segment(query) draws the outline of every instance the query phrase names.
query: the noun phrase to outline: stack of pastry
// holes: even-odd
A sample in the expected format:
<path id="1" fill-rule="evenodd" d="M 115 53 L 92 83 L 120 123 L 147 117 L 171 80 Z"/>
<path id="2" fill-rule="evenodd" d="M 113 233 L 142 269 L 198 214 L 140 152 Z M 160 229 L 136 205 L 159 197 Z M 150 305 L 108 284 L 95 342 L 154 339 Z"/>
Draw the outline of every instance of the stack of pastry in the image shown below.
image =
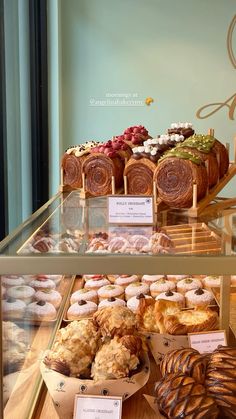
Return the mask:
<path id="1" fill-rule="evenodd" d="M 171 419 L 179 419 L 185 417 L 202 419 L 217 418 L 236 418 L 236 349 L 228 347 L 220 346 L 211 354 L 207 356 L 200 355 L 195 349 L 182 349 L 171 351 L 165 355 L 160 365 L 160 371 L 163 378 L 156 384 L 155 391 L 156 400 L 160 411 L 165 417 Z"/>
<path id="2" fill-rule="evenodd" d="M 81 378 L 91 378 L 96 381 L 116 379 L 127 377 L 134 372 L 140 364 L 140 359 L 145 348 L 142 340 L 136 333 L 136 319 L 134 314 L 126 307 L 114 306 L 115 307 L 102 308 L 94 314 L 93 319 L 89 319 L 78 321 L 74 321 L 66 327 L 59 330 L 52 348 L 45 357 L 44 362 L 48 367 L 65 375 Z"/>

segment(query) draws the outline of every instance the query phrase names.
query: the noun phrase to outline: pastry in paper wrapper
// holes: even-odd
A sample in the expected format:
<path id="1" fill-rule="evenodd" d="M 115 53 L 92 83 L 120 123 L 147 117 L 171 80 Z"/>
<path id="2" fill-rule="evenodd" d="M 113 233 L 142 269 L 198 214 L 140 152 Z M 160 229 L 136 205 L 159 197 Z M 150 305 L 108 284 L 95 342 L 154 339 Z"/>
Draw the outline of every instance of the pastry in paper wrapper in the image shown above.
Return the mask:
<path id="1" fill-rule="evenodd" d="M 93 315 L 93 320 L 96 325 L 100 327 L 101 332 L 102 336 L 112 337 L 117 336 L 131 335 L 135 333 L 136 329 L 136 319 L 134 313 L 126 307 L 118 306 L 116 307 L 108 307 L 100 309 Z"/>
<path id="2" fill-rule="evenodd" d="M 100 341 L 100 333 L 97 328 L 91 320 L 82 320 L 80 321 L 72 321 L 67 327 L 60 329 L 57 333 L 56 339 L 51 349 L 47 354 L 44 360 L 44 362 L 48 367 L 65 375 L 69 375 L 73 377 L 77 377 L 88 374 L 88 370 L 99 347 Z"/>
<path id="3" fill-rule="evenodd" d="M 136 369 L 139 364 L 139 355 L 142 345 L 141 337 L 136 336 L 125 336 L 121 338 L 115 337 L 110 341 L 106 343 L 100 348 L 95 357 L 94 361 L 92 365 L 91 374 L 92 378 L 96 381 L 115 379 L 121 378 L 128 377 L 131 372 Z"/>

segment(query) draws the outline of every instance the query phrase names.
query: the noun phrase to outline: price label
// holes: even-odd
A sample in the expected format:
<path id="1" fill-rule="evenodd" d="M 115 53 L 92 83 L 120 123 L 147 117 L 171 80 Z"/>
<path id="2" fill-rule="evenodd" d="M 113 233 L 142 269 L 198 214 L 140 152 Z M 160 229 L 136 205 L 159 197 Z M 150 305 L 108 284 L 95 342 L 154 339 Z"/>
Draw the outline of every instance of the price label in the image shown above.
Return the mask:
<path id="1" fill-rule="evenodd" d="M 225 330 L 222 330 L 218 331 L 214 331 L 198 333 L 192 333 L 188 334 L 189 343 L 191 348 L 198 350 L 201 354 L 213 352 L 220 345 L 226 346 L 227 342 Z"/>
<path id="2" fill-rule="evenodd" d="M 119 196 L 115 196 L 108 196 L 108 222 L 114 224 L 138 224 L 147 225 L 153 224 L 154 220 L 153 196 Z"/>
<path id="3" fill-rule="evenodd" d="M 75 396 L 74 414 L 73 418 L 76 419 L 121 419 L 122 409 L 122 397 L 99 396 L 87 395 L 79 395 L 79 394 Z"/>

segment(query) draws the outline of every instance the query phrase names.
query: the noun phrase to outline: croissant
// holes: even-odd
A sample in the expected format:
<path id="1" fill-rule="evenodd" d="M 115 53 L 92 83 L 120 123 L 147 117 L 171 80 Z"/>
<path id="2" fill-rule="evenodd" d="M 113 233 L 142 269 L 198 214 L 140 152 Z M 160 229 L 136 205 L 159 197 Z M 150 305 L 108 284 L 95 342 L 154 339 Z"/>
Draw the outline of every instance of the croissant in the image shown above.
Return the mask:
<path id="1" fill-rule="evenodd" d="M 94 323 L 99 326 L 102 336 L 112 337 L 117 336 L 131 335 L 135 333 L 136 329 L 136 319 L 134 313 L 126 307 L 120 306 L 114 306 L 112 307 L 108 307 L 102 308 L 93 314 L 93 319 Z"/>
<path id="2" fill-rule="evenodd" d="M 193 378 L 180 373 L 178 374 L 169 374 L 156 384 L 155 393 L 160 412 L 170 419 L 180 419 L 184 418 L 189 419 L 214 419 L 218 417 L 218 409 L 213 398 L 208 396 L 204 386 L 196 382 Z"/>
<path id="3" fill-rule="evenodd" d="M 205 385 L 210 396 L 214 398 L 222 413 L 222 417 L 229 418 L 236 418 L 236 348 L 232 348 L 222 346 L 217 349 L 211 354 L 207 369 Z"/>
<path id="4" fill-rule="evenodd" d="M 185 348 L 183 349 L 179 349 L 168 352 L 164 357 L 160 365 L 160 372 L 163 377 L 170 373 L 176 373 L 181 372 L 194 378 L 196 382 L 203 384 L 205 379 L 205 374 L 206 370 L 207 360 L 205 356 L 199 354 L 197 350 L 190 348 Z"/>
<path id="5" fill-rule="evenodd" d="M 117 154 L 113 157 L 109 157 L 103 153 L 97 152 L 99 153 L 93 153 L 88 156 L 83 163 L 82 170 L 85 174 L 85 189 L 90 195 L 94 196 L 98 196 L 107 195 L 112 193 L 112 185 L 111 181 L 113 176 L 114 176 L 116 188 L 120 188 L 123 183 L 123 178 L 124 160 Z"/>
<path id="6" fill-rule="evenodd" d="M 208 184 L 207 175 L 207 171 L 203 160 L 189 151 L 182 151 L 180 148 L 176 147 L 164 155 L 160 160 L 155 170 L 153 179 L 156 183 L 157 191 L 160 199 L 166 204 L 171 207 L 182 208 L 187 208 L 191 206 L 193 201 L 193 184 L 197 183 L 197 200 L 199 200 L 205 196 Z"/>
<path id="7" fill-rule="evenodd" d="M 127 178 L 127 182 L 128 194 L 135 195 L 152 195 L 153 191 L 153 175 L 156 168 L 156 164 L 147 158 L 142 158 L 138 160 L 131 158 L 127 163 L 125 167 L 124 174 Z"/>

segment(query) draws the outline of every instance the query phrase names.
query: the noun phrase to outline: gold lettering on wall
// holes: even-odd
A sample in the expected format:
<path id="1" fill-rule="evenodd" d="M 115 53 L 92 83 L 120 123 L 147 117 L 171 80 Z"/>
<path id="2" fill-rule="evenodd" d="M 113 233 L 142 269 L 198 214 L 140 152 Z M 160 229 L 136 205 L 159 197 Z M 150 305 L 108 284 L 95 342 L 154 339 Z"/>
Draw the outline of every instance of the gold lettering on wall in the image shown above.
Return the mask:
<path id="1" fill-rule="evenodd" d="M 227 108 L 228 110 L 228 116 L 230 120 L 234 120 L 234 114 L 236 106 L 236 93 L 235 93 L 228 99 L 227 99 L 223 102 L 216 102 L 208 104 L 203 106 L 197 110 L 196 115 L 198 119 L 205 119 L 211 116 L 223 108 Z M 230 23 L 227 35 L 227 49 L 229 57 L 230 60 L 234 68 L 235 70 L 236 68 L 236 59 L 233 50 L 233 40 L 232 40 L 235 27 L 236 23 L 236 15 L 235 15 Z"/>

